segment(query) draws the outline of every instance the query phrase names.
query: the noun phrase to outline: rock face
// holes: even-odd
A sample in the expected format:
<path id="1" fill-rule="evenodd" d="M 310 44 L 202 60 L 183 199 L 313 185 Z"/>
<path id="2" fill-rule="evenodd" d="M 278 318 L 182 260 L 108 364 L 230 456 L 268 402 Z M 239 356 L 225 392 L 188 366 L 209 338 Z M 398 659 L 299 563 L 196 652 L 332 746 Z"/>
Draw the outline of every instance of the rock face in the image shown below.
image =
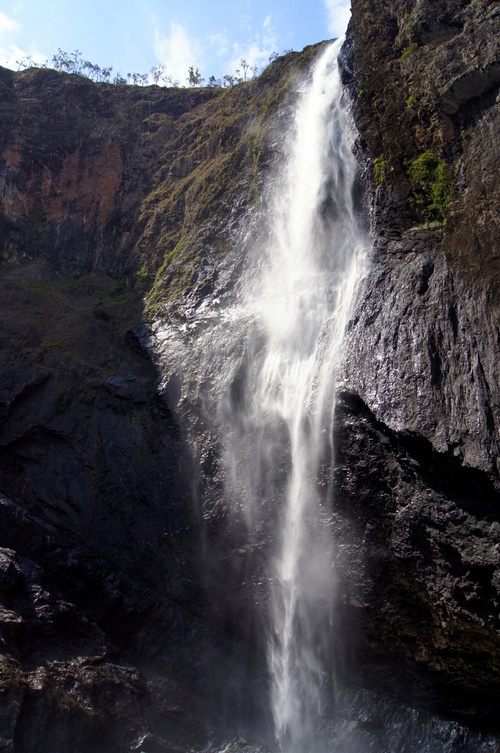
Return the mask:
<path id="1" fill-rule="evenodd" d="M 177 90 L 96 85 L 84 79 L 50 71 L 0 72 L 2 141 L 0 226 L 1 232 L 0 486 L 1 498 L 0 554 L 1 750 L 6 751 L 115 751 L 160 751 L 192 749 L 222 737 L 221 708 L 230 716 L 244 676 L 231 680 L 233 655 L 245 664 L 249 650 L 238 637 L 213 625 L 204 584 L 199 514 L 191 504 L 195 470 L 179 426 L 158 389 L 160 375 L 142 344 L 145 290 L 150 307 L 170 305 L 186 290 L 208 289 L 227 235 L 253 194 L 268 155 L 267 126 L 291 83 L 314 53 L 314 49 L 278 60 L 262 79 L 233 90 Z"/>
<path id="2" fill-rule="evenodd" d="M 188 328 L 190 311 L 200 311 L 205 297 L 229 289 L 243 262 L 231 253 L 231 237 L 244 212 L 252 208 L 281 139 L 275 115 L 286 118 L 293 104 L 293 82 L 317 51 L 313 48 L 278 59 L 258 80 L 227 90 L 112 86 L 50 71 L 0 72 L 1 161 L 0 165 L 1 341 L 0 374 L 0 752 L 39 753 L 51 751 L 119 753 L 194 750 L 229 738 L 243 687 L 248 731 L 258 704 L 260 672 L 238 614 L 240 603 L 225 596 L 227 611 L 214 611 L 205 588 L 204 528 L 216 534 L 223 517 L 216 507 L 207 523 L 192 503 L 196 484 L 214 483 L 217 447 L 203 447 L 201 467 L 196 467 L 181 423 L 174 415 L 178 386 L 167 374 L 163 384 L 146 345 L 144 314 Z M 340 646 L 347 684 L 338 697 L 336 727 L 328 736 L 332 752 L 346 747 L 406 753 L 498 750 L 500 739 L 496 711 L 500 699 L 499 326 L 498 204 L 499 124 L 498 3 L 461 0 L 353 0 L 351 24 L 344 52 L 344 80 L 351 90 L 374 236 L 373 262 L 349 330 L 336 425 L 337 470 L 332 517 L 337 540 L 339 584 L 336 628 L 350 639 Z M 221 561 L 216 570 L 220 591 L 245 579 L 244 568 Z M 426 163 L 428 172 L 412 180 L 411 165 Z M 250 750 L 242 740 L 225 750 Z"/>
<path id="3" fill-rule="evenodd" d="M 79 76 L 66 76 L 50 70 L 26 71 L 18 74 L 2 69 L 0 76 L 2 107 L 0 118 L 2 133 L 2 166 L 0 172 L 2 196 L 2 254 L 4 259 L 14 262 L 35 258 L 52 262 L 63 273 L 82 273 L 93 271 L 124 277 L 137 269 L 137 244 L 143 225 L 140 220 L 141 202 L 148 196 L 163 149 L 178 119 L 213 97 L 212 90 L 175 90 L 156 87 L 99 86 Z M 57 118 L 53 111 L 57 101 Z"/>
<path id="4" fill-rule="evenodd" d="M 346 52 L 345 78 L 353 89 L 368 174 L 376 161 L 371 191 L 375 240 L 373 263 L 349 331 L 344 369 L 343 395 L 338 415 L 338 523 L 344 554 L 346 621 L 357 624 L 358 670 L 365 681 L 413 703 L 494 723 L 500 688 L 498 680 L 499 632 L 499 425 L 498 338 L 499 312 L 498 219 L 492 207 L 499 202 L 498 182 L 493 178 L 499 158 L 498 141 L 490 135 L 499 125 L 497 28 L 500 21 L 498 3 L 389 3 L 355 2 Z M 451 193 L 444 223 L 421 224 L 421 206 L 413 202 L 409 163 L 430 150 L 450 169 Z"/>
<path id="5" fill-rule="evenodd" d="M 137 297 L 110 279 L 87 276 L 70 282 L 54 279 L 52 267 L 36 262 L 2 271 L 2 366 L 0 380 L 2 416 L 0 471 L 2 481 L 0 547 L 2 714 L 0 750 L 50 750 L 56 742 L 61 750 L 124 750 L 162 725 L 173 725 L 171 740 L 183 741 L 182 725 L 203 727 L 203 713 L 197 723 L 177 710 L 178 695 L 188 691 L 176 685 L 174 663 L 186 664 L 182 657 L 192 635 L 201 648 L 205 631 L 188 609 L 194 602 L 203 610 L 196 570 L 196 530 L 189 502 L 188 473 L 182 467 L 183 452 L 178 431 L 156 391 L 157 373 L 131 327 L 141 320 Z M 196 715 L 196 697 L 185 704 Z M 168 634 L 168 659 L 163 657 Z"/>

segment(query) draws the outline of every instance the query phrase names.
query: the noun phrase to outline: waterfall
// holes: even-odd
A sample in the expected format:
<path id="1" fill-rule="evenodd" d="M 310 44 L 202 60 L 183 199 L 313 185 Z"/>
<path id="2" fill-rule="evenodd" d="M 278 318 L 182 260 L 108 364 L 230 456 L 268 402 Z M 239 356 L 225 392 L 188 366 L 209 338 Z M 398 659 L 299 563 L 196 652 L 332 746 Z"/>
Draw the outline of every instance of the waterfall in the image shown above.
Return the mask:
<path id="1" fill-rule="evenodd" d="M 269 666 L 272 685 L 271 700 L 277 740 L 286 753 L 300 753 L 309 742 L 321 710 L 322 690 L 331 635 L 331 615 L 334 578 L 332 567 L 333 538 L 328 523 L 328 506 L 331 502 L 332 442 L 336 376 L 341 359 L 343 337 L 360 277 L 363 273 L 367 239 L 356 218 L 353 197 L 357 166 L 352 150 L 353 131 L 348 116 L 338 68 L 339 41 L 328 48 L 314 67 L 312 78 L 299 101 L 285 169 L 273 187 L 275 201 L 267 267 L 260 294 L 253 302 L 265 332 L 266 343 L 259 373 L 255 375 L 253 407 L 262 421 L 275 420 L 285 425 L 289 446 L 289 473 L 284 489 L 276 552 L 271 565 L 271 621 L 269 633 Z M 247 455 L 256 456 L 256 447 Z"/>
<path id="2" fill-rule="evenodd" d="M 170 359 L 182 376 L 184 404 L 195 404 L 218 455 L 219 509 L 236 543 L 237 556 L 243 557 L 241 582 L 232 585 L 238 612 L 244 581 L 258 616 L 257 623 L 266 656 L 269 681 L 269 697 L 277 745 L 286 753 L 302 753 L 313 748 L 315 729 L 322 712 L 325 689 L 332 685 L 331 628 L 335 579 L 331 522 L 333 448 L 332 444 L 336 381 L 341 360 L 344 334 L 364 272 L 369 240 L 356 215 L 354 200 L 357 166 L 353 151 L 355 134 L 337 66 L 341 40 L 327 46 L 302 85 L 281 166 L 267 184 L 265 209 L 260 218 L 259 242 L 251 246 L 246 269 L 224 305 L 209 304 L 191 327 L 189 347 L 170 345 Z M 213 515 L 214 492 L 204 500 L 206 518 Z M 230 579 L 231 565 L 226 564 L 222 575 Z M 218 549 L 226 546 L 218 533 Z"/>

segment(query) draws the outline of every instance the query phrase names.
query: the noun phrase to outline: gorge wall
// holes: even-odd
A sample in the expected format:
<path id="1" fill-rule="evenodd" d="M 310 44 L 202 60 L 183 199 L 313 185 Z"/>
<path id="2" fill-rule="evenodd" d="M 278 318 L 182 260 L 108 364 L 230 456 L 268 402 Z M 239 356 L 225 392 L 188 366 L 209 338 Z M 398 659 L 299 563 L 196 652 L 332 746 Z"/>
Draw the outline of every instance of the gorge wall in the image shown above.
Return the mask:
<path id="1" fill-rule="evenodd" d="M 353 530 L 342 517 L 339 525 L 354 556 L 346 570 L 363 575 L 346 576 L 346 603 L 354 593 L 355 607 L 349 607 L 374 651 L 374 678 L 386 673 L 392 655 L 396 664 L 386 680 L 389 692 L 406 676 L 406 693 L 418 699 L 428 691 L 411 674 L 418 666 L 425 671 L 436 708 L 489 716 L 498 702 L 497 666 L 498 616 L 498 334 L 499 309 L 498 216 L 490 209 L 499 202 L 499 187 L 495 175 L 500 149 L 494 134 L 499 115 L 498 3 L 487 3 L 353 2 L 353 17 L 346 51 L 345 81 L 354 91 L 356 115 L 363 144 L 373 159 L 372 214 L 375 244 L 371 273 L 348 336 L 342 409 L 339 413 L 339 452 L 338 481 L 347 521 L 355 514 L 356 545 L 366 553 L 358 561 L 351 539 Z M 423 201 L 410 169 L 425 154 L 441 161 L 451 192 L 442 218 L 429 193 Z M 367 667 L 372 659 L 364 655 L 361 664 Z"/>
<path id="2" fill-rule="evenodd" d="M 260 668 L 240 618 L 243 594 L 215 613 L 205 586 L 202 528 L 228 554 L 235 545 L 219 534 L 222 512 L 215 504 L 207 522 L 193 503 L 197 486 L 212 483 L 217 449 L 206 445 L 198 468 L 175 407 L 181 386 L 158 373 L 149 335 L 166 324 L 189 329 L 205 301 L 230 291 L 244 261 L 231 245 L 243 218 L 256 216 L 262 185 L 281 148 L 282 124 L 294 110 L 295 83 L 319 49 L 314 47 L 279 58 L 259 78 L 230 90 L 111 86 L 42 69 L 16 73 L 0 69 L 1 203 L 0 524 L 1 750 L 22 753 L 50 751 L 174 751 L 196 749 L 236 736 L 236 718 L 249 735 L 258 706 Z M 334 524 L 339 579 L 335 629 L 351 637 L 338 658 L 349 686 L 337 703 L 345 727 L 337 729 L 338 751 L 347 739 L 380 751 L 497 750 L 500 655 L 499 391 L 498 137 L 499 3 L 460 0 L 355 0 L 343 60 L 344 81 L 352 93 L 364 187 L 359 198 L 370 212 L 375 245 L 371 269 L 350 326 L 337 415 Z M 410 166 L 427 154 L 426 170 L 412 183 Z M 212 577 L 242 577 L 221 560 Z"/>

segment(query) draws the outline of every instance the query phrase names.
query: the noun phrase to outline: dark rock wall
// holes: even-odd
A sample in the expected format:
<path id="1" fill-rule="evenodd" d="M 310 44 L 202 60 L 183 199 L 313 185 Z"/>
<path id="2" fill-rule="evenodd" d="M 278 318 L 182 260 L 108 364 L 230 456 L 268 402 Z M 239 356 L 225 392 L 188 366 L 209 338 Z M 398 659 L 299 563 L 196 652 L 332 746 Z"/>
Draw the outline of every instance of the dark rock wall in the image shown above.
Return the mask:
<path id="1" fill-rule="evenodd" d="M 355 2 L 345 55 L 345 77 L 353 92 L 355 115 L 361 135 L 360 152 L 371 187 L 371 207 L 375 241 L 373 259 L 347 338 L 342 398 L 338 412 L 336 517 L 342 557 L 340 561 L 347 625 L 355 625 L 357 666 L 361 681 L 418 705 L 495 724 L 500 691 L 498 664 L 500 654 L 499 589 L 500 480 L 499 455 L 499 345 L 498 184 L 498 140 L 491 136 L 500 124 L 498 97 L 498 3 L 456 2 L 360 2 Z M 408 170 L 410 162 L 430 150 L 448 166 L 452 188 L 444 222 L 424 222 L 413 199 Z M 383 156 L 383 169 L 377 173 L 375 161 Z"/>
<path id="2" fill-rule="evenodd" d="M 1 427 L 0 432 L 0 605 L 1 700 L 0 749 L 7 751 L 77 750 L 110 751 L 127 750 L 150 730 L 163 729 L 171 718 L 171 738 L 188 744 L 204 726 L 207 715 L 194 711 L 198 702 L 192 694 L 177 713 L 178 699 L 197 683 L 190 678 L 176 681 L 180 669 L 196 665 L 201 679 L 207 658 L 202 649 L 207 631 L 192 609 L 204 612 L 196 559 L 198 543 L 190 502 L 189 463 L 173 418 L 156 392 L 157 372 L 132 329 L 140 323 L 141 306 L 137 297 L 109 278 L 87 276 L 64 281 L 45 263 L 35 263 L 2 269 L 0 280 L 2 307 L 0 382 Z"/>
<path id="3" fill-rule="evenodd" d="M 217 258 L 227 250 L 227 234 L 257 190 L 271 147 L 268 131 L 289 87 L 314 54 L 314 49 L 280 59 L 259 80 L 231 90 L 182 90 L 96 85 L 86 79 L 45 70 L 0 73 L 0 555 L 0 750 L 22 753 L 49 751 L 152 751 L 200 747 L 217 735 L 223 710 L 232 719 L 236 700 L 248 684 L 249 648 L 219 624 L 214 627 L 205 589 L 199 518 L 191 499 L 197 475 L 179 425 L 158 390 L 160 375 L 142 343 L 146 291 L 159 307 L 187 293 L 198 296 L 210 288 L 210 276 L 217 276 Z"/>

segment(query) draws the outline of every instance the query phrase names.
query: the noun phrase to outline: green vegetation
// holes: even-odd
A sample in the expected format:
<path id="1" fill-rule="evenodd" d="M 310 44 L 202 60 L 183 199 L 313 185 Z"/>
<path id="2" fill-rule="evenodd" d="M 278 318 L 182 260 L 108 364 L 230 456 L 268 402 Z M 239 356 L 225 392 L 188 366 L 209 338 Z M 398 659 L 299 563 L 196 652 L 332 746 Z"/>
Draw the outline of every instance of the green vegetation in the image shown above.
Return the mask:
<path id="1" fill-rule="evenodd" d="M 121 282 L 102 275 L 72 273 L 71 277 L 60 278 L 54 281 L 31 279 L 29 275 L 22 275 L 23 269 L 30 269 L 33 264 L 17 265 L 3 263 L 0 267 L 0 293 L 5 285 L 23 290 L 36 301 L 41 310 L 46 311 L 56 309 L 62 314 L 62 319 L 69 319 L 72 315 L 89 314 L 96 310 L 105 310 L 110 316 L 118 316 L 125 332 L 140 322 L 140 300 L 136 293 Z M 15 277 L 11 277 L 10 273 L 17 270 Z M 38 313 L 34 319 L 38 322 Z"/>
<path id="2" fill-rule="evenodd" d="M 191 65 L 188 70 L 188 82 L 190 87 L 200 86 L 204 83 L 204 78 L 202 77 L 198 68 L 194 69 Z"/>
<path id="3" fill-rule="evenodd" d="M 374 159 L 373 166 L 373 175 L 375 184 L 378 185 L 383 184 L 385 169 L 389 161 L 382 155 Z"/>
<path id="4" fill-rule="evenodd" d="M 416 50 L 419 46 L 417 44 L 413 42 L 402 52 L 401 57 L 401 61 L 403 62 L 409 58 Z"/>
<path id="5" fill-rule="evenodd" d="M 248 81 L 241 86 L 222 89 L 219 94 L 178 118 L 173 126 L 159 159 L 160 167 L 154 182 L 154 188 L 142 203 L 139 221 L 143 223 L 144 229 L 137 266 L 136 285 L 145 296 L 148 316 L 160 314 L 163 308 L 183 299 L 204 277 L 203 267 L 213 264 L 214 257 L 227 252 L 225 229 L 230 229 L 236 213 L 260 201 L 260 181 L 269 161 L 269 136 L 275 125 L 274 117 L 290 93 L 294 97 L 294 82 L 318 52 L 319 46 L 313 46 L 304 53 L 282 57 L 262 73 L 258 81 Z M 243 67 L 243 76 L 249 72 Z"/>
<path id="6" fill-rule="evenodd" d="M 413 94 L 412 94 L 406 99 L 406 103 L 407 107 L 412 107 L 414 104 L 416 100 L 416 96 Z"/>
<path id="7" fill-rule="evenodd" d="M 452 180 L 450 168 L 443 159 L 438 158 L 432 151 L 426 151 L 413 161 L 408 168 L 408 176 L 413 192 L 410 202 L 418 209 L 425 221 L 437 221 L 442 224 L 446 221 L 446 208 L 452 192 Z"/>
<path id="8" fill-rule="evenodd" d="M 8 358 L 18 365 L 29 362 L 41 378 L 63 368 L 82 370 L 99 375 L 106 372 L 108 358 L 108 346 L 112 348 L 111 342 L 121 343 L 129 330 L 137 327 L 142 320 L 143 302 L 139 296 L 120 282 L 102 275 L 87 274 L 59 277 L 52 266 L 37 261 L 19 265 L 0 264 L 0 295 L 2 302 L 3 326 L 12 336 L 12 347 L 8 352 Z M 100 355 L 94 347 L 95 337 L 101 338 Z"/>
<path id="9" fill-rule="evenodd" d="M 192 248 L 188 239 L 182 238 L 176 245 L 174 249 L 166 254 L 162 266 L 158 269 L 153 286 L 147 298 L 146 313 L 151 314 L 157 313 L 164 304 L 171 302 L 185 295 L 196 278 L 196 268 L 200 261 L 199 255 L 192 258 L 191 254 Z"/>

